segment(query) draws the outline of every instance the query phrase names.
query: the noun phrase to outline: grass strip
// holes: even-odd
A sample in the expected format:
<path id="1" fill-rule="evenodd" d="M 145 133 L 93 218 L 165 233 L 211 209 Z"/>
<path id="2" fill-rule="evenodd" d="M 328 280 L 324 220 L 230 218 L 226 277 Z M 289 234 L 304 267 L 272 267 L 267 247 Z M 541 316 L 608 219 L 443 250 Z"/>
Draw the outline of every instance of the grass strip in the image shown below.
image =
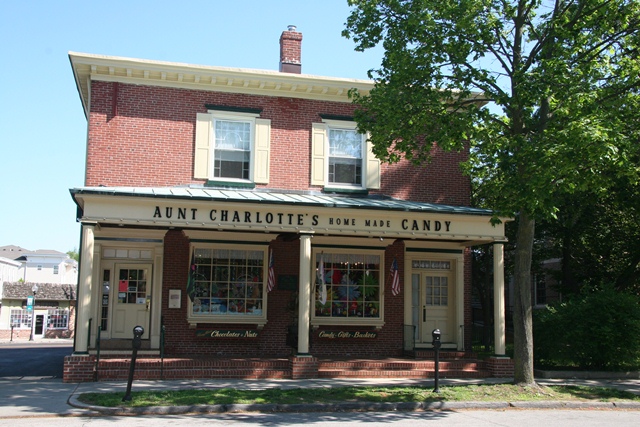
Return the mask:
<path id="1" fill-rule="evenodd" d="M 617 400 L 640 401 L 640 397 L 630 392 L 604 387 L 570 386 L 549 386 L 527 387 L 509 384 L 490 385 L 440 386 L 440 393 L 434 393 L 432 387 L 332 387 L 296 389 L 269 388 L 261 390 L 247 390 L 228 388 L 135 391 L 131 393 L 132 401 L 122 402 L 124 392 L 96 393 L 83 393 L 77 398 L 83 403 L 106 407 L 188 406 L 195 405 L 231 404 L 289 404 L 312 403 L 363 402 L 428 402 L 451 401 L 609 401 Z"/>

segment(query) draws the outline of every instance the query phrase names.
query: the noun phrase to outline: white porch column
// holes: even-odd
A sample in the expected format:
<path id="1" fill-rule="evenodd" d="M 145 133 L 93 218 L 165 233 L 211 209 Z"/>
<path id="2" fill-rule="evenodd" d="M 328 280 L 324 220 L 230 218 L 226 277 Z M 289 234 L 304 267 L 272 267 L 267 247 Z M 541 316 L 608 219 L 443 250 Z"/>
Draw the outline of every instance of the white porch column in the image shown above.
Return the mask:
<path id="1" fill-rule="evenodd" d="M 91 314 L 92 283 L 94 259 L 94 225 L 90 225 L 82 224 L 82 237 L 81 260 L 79 274 L 77 294 L 76 321 L 74 348 L 74 354 L 88 354 L 89 322 Z"/>
<path id="2" fill-rule="evenodd" d="M 495 350 L 495 355 L 505 355 L 506 341 L 505 299 L 504 298 L 505 285 L 504 274 L 504 244 L 496 242 L 493 246 L 494 292 L 494 328 Z"/>
<path id="3" fill-rule="evenodd" d="M 300 252 L 299 275 L 299 308 L 298 331 L 298 355 L 305 355 L 309 353 L 310 310 L 311 290 L 311 236 L 302 234 L 300 237 Z"/>

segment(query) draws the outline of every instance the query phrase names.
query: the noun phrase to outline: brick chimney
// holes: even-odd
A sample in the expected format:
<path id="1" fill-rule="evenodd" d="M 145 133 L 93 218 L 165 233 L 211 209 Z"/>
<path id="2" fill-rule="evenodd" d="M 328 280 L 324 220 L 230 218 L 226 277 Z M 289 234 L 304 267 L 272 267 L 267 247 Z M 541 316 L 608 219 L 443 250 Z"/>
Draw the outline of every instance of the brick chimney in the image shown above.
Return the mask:
<path id="1" fill-rule="evenodd" d="M 301 74 L 301 53 L 302 33 L 296 32 L 297 28 L 293 25 L 289 25 L 287 30 L 283 32 L 280 38 L 280 60 L 279 71 L 289 73 Z"/>

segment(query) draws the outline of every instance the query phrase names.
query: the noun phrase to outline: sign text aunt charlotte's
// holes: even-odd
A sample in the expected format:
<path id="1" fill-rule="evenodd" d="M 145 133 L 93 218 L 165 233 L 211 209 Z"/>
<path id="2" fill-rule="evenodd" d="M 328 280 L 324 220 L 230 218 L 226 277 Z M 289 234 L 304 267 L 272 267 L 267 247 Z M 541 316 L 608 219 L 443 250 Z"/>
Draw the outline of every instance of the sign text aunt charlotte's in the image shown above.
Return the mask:
<path id="1" fill-rule="evenodd" d="M 357 230 L 388 229 L 400 228 L 404 231 L 419 232 L 451 232 L 452 221 L 424 219 L 405 219 L 395 220 L 372 217 L 363 218 L 346 216 L 283 212 L 277 211 L 260 211 L 217 209 L 203 210 L 196 208 L 165 206 L 157 205 L 153 213 L 153 219 L 160 220 L 182 220 L 186 222 L 192 221 L 215 224 L 242 225 L 264 225 L 302 227 L 325 227 L 329 228 L 348 227 Z"/>

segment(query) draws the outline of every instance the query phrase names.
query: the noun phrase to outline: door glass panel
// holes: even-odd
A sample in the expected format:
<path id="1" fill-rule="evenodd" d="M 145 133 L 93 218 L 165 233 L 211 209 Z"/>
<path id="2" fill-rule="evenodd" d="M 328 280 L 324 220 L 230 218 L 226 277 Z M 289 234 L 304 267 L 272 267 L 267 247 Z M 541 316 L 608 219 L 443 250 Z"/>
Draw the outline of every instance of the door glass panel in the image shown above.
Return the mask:
<path id="1" fill-rule="evenodd" d="M 448 306 L 448 282 L 447 277 L 427 276 L 425 279 L 425 304 L 432 306 Z"/>
<path id="2" fill-rule="evenodd" d="M 146 299 L 146 270 L 142 269 L 123 269 L 120 270 L 119 279 L 119 285 L 118 302 L 125 304 L 144 304 Z"/>
<path id="3" fill-rule="evenodd" d="M 414 327 L 414 340 L 419 341 L 419 328 L 416 326 L 419 325 L 420 319 L 420 304 L 419 306 L 420 298 L 420 274 L 412 274 L 412 320 Z"/>

